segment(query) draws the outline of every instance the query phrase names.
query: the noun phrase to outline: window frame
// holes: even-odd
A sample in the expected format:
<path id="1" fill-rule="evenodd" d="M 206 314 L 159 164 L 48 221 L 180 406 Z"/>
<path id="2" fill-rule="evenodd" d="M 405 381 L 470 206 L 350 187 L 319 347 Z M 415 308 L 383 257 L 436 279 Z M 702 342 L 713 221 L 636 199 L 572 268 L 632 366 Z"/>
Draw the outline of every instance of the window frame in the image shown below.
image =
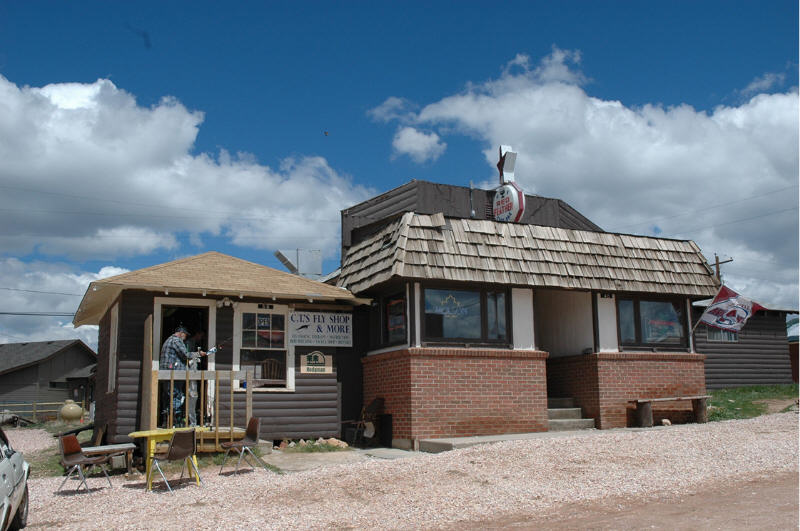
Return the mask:
<path id="1" fill-rule="evenodd" d="M 483 345 L 495 347 L 502 346 L 508 347 L 513 343 L 511 316 L 511 291 L 507 286 L 485 285 L 472 286 L 454 285 L 448 285 L 436 283 L 422 283 L 419 303 L 418 307 L 420 316 L 421 338 L 423 345 Z M 432 337 L 428 335 L 426 313 L 426 294 L 427 290 L 439 290 L 462 291 L 478 293 L 480 300 L 480 310 L 481 332 L 480 338 L 446 338 Z M 502 293 L 504 300 L 505 324 L 505 333 L 503 338 L 495 339 L 488 338 L 489 325 L 488 320 L 488 293 Z"/>
<path id="2" fill-rule="evenodd" d="M 708 342 L 719 343 L 738 343 L 738 333 L 729 330 L 725 330 L 710 326 L 706 326 L 706 339 Z M 711 338 L 711 332 L 714 332 L 720 334 L 719 338 Z"/>
<path id="3" fill-rule="evenodd" d="M 236 304 L 234 310 L 232 364 L 232 370 L 237 371 L 241 370 L 242 330 L 242 316 L 246 313 L 266 313 L 284 316 L 284 349 L 262 349 L 276 351 L 285 350 L 286 375 L 286 382 L 284 387 L 265 387 L 253 388 L 252 391 L 261 393 L 268 392 L 295 392 L 295 360 L 294 347 L 289 340 L 289 321 L 288 317 L 289 307 L 285 305 L 253 302 L 241 302 Z M 233 384 L 233 390 L 237 392 L 245 392 L 246 388 L 242 387 L 239 379 L 234 379 Z"/>
<path id="4" fill-rule="evenodd" d="M 119 303 L 117 300 L 111 308 L 109 314 L 110 323 L 109 325 L 108 378 L 107 393 L 113 393 L 116 389 L 116 379 L 118 360 L 119 315 Z"/>
<path id="5" fill-rule="evenodd" d="M 615 299 L 615 304 L 617 324 L 617 337 L 620 351 L 633 351 L 645 349 L 652 351 L 688 351 L 690 347 L 688 320 L 688 316 L 686 308 L 686 299 L 678 296 L 670 296 L 627 294 L 616 294 Z M 658 343 L 646 343 L 642 341 L 641 318 L 640 306 L 642 302 L 659 302 L 670 303 L 681 310 L 680 314 L 682 334 L 681 342 L 672 344 Z M 620 305 L 621 301 L 631 301 L 633 305 L 634 333 L 635 337 L 635 343 L 623 343 L 622 338 L 622 328 L 620 316 Z"/>

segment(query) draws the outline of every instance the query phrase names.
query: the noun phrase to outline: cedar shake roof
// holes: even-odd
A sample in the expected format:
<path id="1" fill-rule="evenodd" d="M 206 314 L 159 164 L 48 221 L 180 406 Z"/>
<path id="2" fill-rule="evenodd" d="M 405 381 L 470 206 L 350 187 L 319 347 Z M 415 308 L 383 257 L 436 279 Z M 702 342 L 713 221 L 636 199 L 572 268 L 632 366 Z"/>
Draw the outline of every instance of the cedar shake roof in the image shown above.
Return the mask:
<path id="1" fill-rule="evenodd" d="M 16 370 L 40 363 L 50 358 L 65 349 L 74 345 L 78 345 L 84 348 L 91 356 L 96 357 L 95 352 L 80 340 L 74 339 L 70 340 L 61 340 L 34 342 L 0 344 L 0 375 Z M 89 369 L 94 365 L 90 364 L 85 369 Z"/>
<path id="2" fill-rule="evenodd" d="M 137 289 L 181 293 L 202 293 L 206 294 L 263 297 L 273 297 L 281 299 L 336 301 L 358 304 L 363 302 L 346 290 L 217 252 L 208 252 L 202 254 L 157 265 L 92 282 L 89 287 L 77 311 L 73 322 L 76 327 L 85 324 L 98 324 L 101 317 L 123 289 Z"/>
<path id="3" fill-rule="evenodd" d="M 459 218 L 445 218 L 442 214 L 424 215 L 408 212 L 380 232 L 346 250 L 338 283 L 357 293 L 394 278 L 462 281 L 536 287 L 684 295 L 694 297 L 709 297 L 717 293 L 718 285 L 699 248 L 694 242 L 641 236 Z"/>

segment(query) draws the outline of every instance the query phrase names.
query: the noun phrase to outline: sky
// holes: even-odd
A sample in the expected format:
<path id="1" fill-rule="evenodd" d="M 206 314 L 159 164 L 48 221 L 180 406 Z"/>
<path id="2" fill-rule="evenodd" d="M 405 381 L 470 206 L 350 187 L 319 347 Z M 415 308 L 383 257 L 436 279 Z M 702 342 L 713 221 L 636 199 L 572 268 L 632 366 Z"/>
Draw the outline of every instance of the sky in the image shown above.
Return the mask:
<path id="1" fill-rule="evenodd" d="M 515 177 L 526 193 L 562 199 L 607 231 L 696 240 L 708 259 L 734 260 L 721 266 L 726 285 L 770 307 L 798 308 L 798 5 L 797 1 L 551 2 L 294 2 L 288 3 L 0 1 L 0 343 L 78 337 L 95 347 L 97 327 L 72 328 L 71 317 L 91 280 L 214 250 L 283 270 L 274 250 L 302 248 L 322 250 L 324 273 L 339 266 L 340 210 L 415 179 L 489 189 L 497 186 L 497 149 L 503 143 L 518 152 Z"/>

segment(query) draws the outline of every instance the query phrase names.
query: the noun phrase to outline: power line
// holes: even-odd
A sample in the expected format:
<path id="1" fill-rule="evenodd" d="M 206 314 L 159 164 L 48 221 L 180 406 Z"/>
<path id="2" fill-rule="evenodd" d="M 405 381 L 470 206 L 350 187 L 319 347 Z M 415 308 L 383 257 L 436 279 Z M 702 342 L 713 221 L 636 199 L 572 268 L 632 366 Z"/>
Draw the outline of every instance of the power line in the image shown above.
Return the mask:
<path id="1" fill-rule="evenodd" d="M 781 213 L 798 209 L 798 206 L 788 208 L 750 217 L 727 221 L 713 225 L 707 225 L 700 228 L 687 230 L 683 230 L 672 232 L 673 236 L 689 234 L 711 228 L 716 228 L 725 225 L 729 225 L 760 218 L 776 215 Z"/>
<path id="2" fill-rule="evenodd" d="M 74 313 L 45 312 L 10 312 L 0 311 L 0 315 L 21 316 L 32 316 L 55 317 L 74 317 Z"/>
<path id="3" fill-rule="evenodd" d="M 0 290 L 5 290 L 12 291 L 33 293 L 42 294 L 62 295 L 67 296 L 83 296 L 83 294 L 66 293 L 60 292 L 56 292 L 32 290 L 6 287 L 0 287 Z"/>
<path id="4" fill-rule="evenodd" d="M 685 216 L 704 212 L 708 210 L 743 202 L 781 192 L 793 188 L 798 188 L 797 184 L 790 186 L 741 199 L 723 203 L 707 206 L 698 210 L 690 211 L 679 214 L 652 219 L 648 221 L 639 222 L 618 227 L 608 230 L 611 232 L 617 232 L 624 228 L 644 225 Z"/>

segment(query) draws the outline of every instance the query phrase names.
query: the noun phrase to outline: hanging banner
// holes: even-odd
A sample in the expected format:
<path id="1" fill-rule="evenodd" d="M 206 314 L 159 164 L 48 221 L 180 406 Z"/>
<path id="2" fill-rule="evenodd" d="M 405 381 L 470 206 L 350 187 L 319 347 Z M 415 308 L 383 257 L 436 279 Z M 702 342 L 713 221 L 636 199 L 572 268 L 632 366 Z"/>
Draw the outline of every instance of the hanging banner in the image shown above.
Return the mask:
<path id="1" fill-rule="evenodd" d="M 289 344 L 299 346 L 329 346 L 352 347 L 352 313 L 334 313 L 303 311 L 291 311 L 288 316 L 289 322 L 288 328 Z"/>

